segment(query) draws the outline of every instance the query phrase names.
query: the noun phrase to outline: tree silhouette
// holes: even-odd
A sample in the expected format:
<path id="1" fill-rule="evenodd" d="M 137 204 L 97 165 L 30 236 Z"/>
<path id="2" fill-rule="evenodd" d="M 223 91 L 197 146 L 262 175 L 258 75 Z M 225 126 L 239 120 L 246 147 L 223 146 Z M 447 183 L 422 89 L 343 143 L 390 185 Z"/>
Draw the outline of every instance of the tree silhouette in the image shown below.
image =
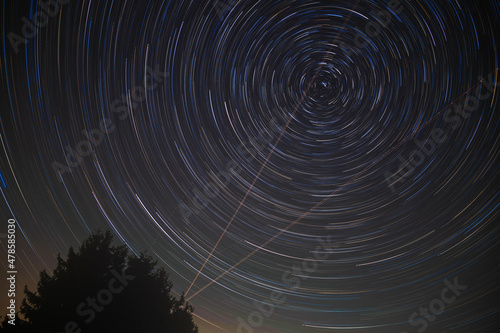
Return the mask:
<path id="1" fill-rule="evenodd" d="M 6 323 L 6 318 L 2 324 L 1 332 L 94 333 L 106 332 L 197 333 L 198 329 L 192 319 L 193 308 L 185 300 L 183 295 L 178 299 L 171 295 L 172 285 L 164 268 L 156 268 L 157 262 L 143 253 L 139 258 L 128 254 L 126 247 L 112 245 L 113 238 L 110 232 L 103 233 L 99 230 L 83 242 L 77 253 L 71 247 L 65 261 L 58 254 L 57 265 L 51 277 L 45 270 L 41 272 L 36 292 L 31 292 L 25 286 L 25 298 L 22 303 L 20 312 L 25 320 L 16 320 L 16 327 Z"/>

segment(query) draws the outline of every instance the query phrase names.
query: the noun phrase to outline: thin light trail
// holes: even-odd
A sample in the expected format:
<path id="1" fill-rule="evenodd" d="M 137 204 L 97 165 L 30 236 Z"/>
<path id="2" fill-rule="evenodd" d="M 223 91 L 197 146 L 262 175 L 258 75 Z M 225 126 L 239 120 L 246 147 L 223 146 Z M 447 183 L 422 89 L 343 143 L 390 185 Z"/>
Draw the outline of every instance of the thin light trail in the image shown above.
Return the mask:
<path id="1" fill-rule="evenodd" d="M 414 131 L 367 167 L 349 180 L 336 190 L 334 191 L 287 226 L 265 242 L 256 248 L 241 260 L 212 280 L 206 285 L 185 300 L 188 301 L 238 266 L 270 243 L 301 220 L 312 212 L 345 187 L 353 182 L 368 170 L 383 159 L 386 156 L 410 139 L 421 130 L 427 126 L 452 105 L 470 92 L 474 88 L 494 72 L 498 71 L 499 67 L 490 73 L 477 83 L 471 87 L 452 102 L 445 107 L 430 119 L 419 127 Z"/>
<path id="2" fill-rule="evenodd" d="M 255 184 L 264 169 L 286 130 L 287 129 L 295 114 L 303 102 L 316 78 L 323 67 L 323 65 L 320 65 L 304 91 L 299 101 L 290 116 L 287 122 L 281 132 L 279 136 L 254 179 L 239 204 L 235 212 L 231 218 L 223 232 L 207 257 L 204 262 L 202 266 L 191 283 L 185 294 L 187 296 L 190 290 L 196 281 L 205 266 L 213 254 L 215 250 L 226 233 L 229 227 L 232 223 Z M 346 18 L 341 28 L 332 42 L 332 45 L 327 53 L 327 55 L 339 38 L 341 33 L 345 27 L 352 15 L 352 13 L 360 0 L 357 0 L 349 14 Z M 327 57 L 323 58 L 326 59 Z"/>

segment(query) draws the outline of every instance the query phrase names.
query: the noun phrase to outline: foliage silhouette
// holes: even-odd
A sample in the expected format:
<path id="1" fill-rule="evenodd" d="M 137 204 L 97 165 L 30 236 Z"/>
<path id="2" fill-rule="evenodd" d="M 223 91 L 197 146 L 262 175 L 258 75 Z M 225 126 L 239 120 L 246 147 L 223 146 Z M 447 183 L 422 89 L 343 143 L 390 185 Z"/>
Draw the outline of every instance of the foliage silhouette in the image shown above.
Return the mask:
<path id="1" fill-rule="evenodd" d="M 15 327 L 7 323 L 8 318 L 4 318 L 0 331 L 4 332 L 91 333 L 109 332 L 188 333 L 197 333 L 198 329 L 192 319 L 193 307 L 186 302 L 183 295 L 178 299 L 171 295 L 172 285 L 164 268 L 156 268 L 157 262 L 145 254 L 141 254 L 139 258 L 129 255 L 125 246 L 113 246 L 113 235 L 108 230 L 104 233 L 99 230 L 83 242 L 77 253 L 70 247 L 67 259 L 63 260 L 58 254 L 57 265 L 51 277 L 45 270 L 41 272 L 36 292 L 32 292 L 25 287 L 25 298 L 22 303 L 20 312 L 24 320 L 17 319 Z"/>

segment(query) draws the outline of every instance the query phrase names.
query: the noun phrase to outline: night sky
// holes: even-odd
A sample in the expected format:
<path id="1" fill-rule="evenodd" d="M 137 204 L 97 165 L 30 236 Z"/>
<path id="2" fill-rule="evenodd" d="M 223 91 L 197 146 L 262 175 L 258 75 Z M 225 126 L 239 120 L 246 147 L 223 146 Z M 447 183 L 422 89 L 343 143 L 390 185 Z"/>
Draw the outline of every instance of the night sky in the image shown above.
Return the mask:
<path id="1" fill-rule="evenodd" d="M 496 0 L 400 0 L 236 1 L 60 0 L 61 6 L 46 6 L 44 1 L 15 0 L 1 3 L 0 203 L 1 233 L 6 234 L 9 217 L 17 221 L 18 305 L 25 283 L 33 290 L 42 269 L 53 270 L 58 252 L 65 256 L 70 246 L 76 247 L 97 228 L 109 229 L 134 255 L 146 250 L 169 272 L 177 296 L 186 291 L 201 333 L 236 332 L 278 333 L 357 332 L 498 332 L 500 262 L 498 258 L 500 165 L 499 52 L 500 2 Z M 7 242 L 2 237 L 0 261 L 7 272 Z M 409 319 L 421 307 L 438 309 L 425 320 L 420 313 Z M 0 301 L 3 310 L 7 301 L 4 281 Z"/>

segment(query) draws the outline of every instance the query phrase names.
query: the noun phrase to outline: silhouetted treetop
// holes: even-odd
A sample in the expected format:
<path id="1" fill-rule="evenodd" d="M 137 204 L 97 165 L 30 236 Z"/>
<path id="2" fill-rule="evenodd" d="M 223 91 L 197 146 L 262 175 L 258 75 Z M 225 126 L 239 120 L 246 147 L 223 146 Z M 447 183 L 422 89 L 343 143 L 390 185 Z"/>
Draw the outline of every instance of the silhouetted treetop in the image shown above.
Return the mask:
<path id="1" fill-rule="evenodd" d="M 20 312 L 25 320 L 17 319 L 15 328 L 4 320 L 1 331 L 8 332 L 97 333 L 101 332 L 196 333 L 198 329 L 192 319 L 193 308 L 186 302 L 183 295 L 178 299 L 172 295 L 172 284 L 166 271 L 157 267 L 157 262 L 147 255 L 142 253 L 139 257 L 129 255 L 126 246 L 113 246 L 113 235 L 108 231 L 104 233 L 99 230 L 84 241 L 77 252 L 70 247 L 66 261 L 58 255 L 56 267 L 51 277 L 45 270 L 40 273 L 40 280 L 37 285 L 36 291 L 32 292 L 25 286 L 25 295 Z"/>

